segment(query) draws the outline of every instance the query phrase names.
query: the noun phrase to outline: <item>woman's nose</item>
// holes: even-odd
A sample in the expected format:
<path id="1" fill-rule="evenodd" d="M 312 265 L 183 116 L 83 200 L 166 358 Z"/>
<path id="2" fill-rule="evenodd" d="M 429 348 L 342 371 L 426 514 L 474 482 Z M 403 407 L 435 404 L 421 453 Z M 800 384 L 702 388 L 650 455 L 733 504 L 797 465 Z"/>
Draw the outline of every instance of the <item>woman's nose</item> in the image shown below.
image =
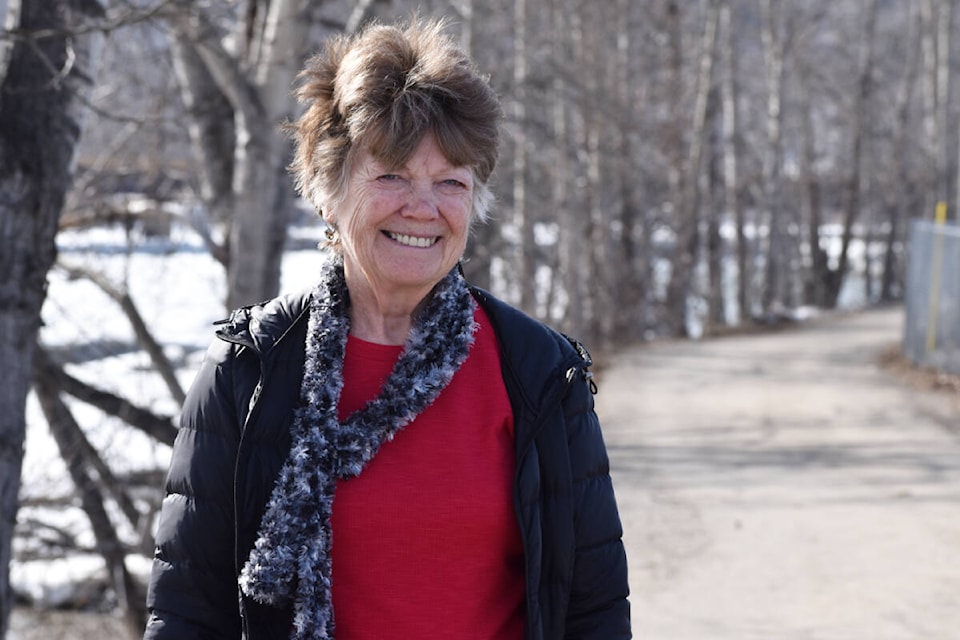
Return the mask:
<path id="1" fill-rule="evenodd" d="M 438 207 L 437 198 L 431 185 L 412 183 L 409 193 L 408 199 L 403 209 L 403 214 L 410 217 L 423 218 L 432 218 L 438 215 Z"/>

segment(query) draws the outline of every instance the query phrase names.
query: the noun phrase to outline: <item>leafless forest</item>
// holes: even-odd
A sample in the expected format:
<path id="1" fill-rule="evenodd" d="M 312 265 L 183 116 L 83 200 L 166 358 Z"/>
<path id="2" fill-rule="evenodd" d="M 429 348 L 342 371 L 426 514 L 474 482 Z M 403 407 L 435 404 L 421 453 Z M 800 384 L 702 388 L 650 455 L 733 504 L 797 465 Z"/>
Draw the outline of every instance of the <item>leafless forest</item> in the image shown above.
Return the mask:
<path id="1" fill-rule="evenodd" d="M 278 125 L 297 113 L 290 91 L 301 63 L 328 34 L 355 30 L 369 19 L 443 14 L 502 96 L 506 114 L 494 220 L 474 235 L 465 267 L 469 277 L 589 344 L 605 347 L 661 336 L 685 336 L 776 320 L 803 306 L 834 308 L 848 295 L 868 305 L 901 297 L 907 221 L 932 215 L 941 201 L 955 218 L 960 163 L 956 25 L 954 0 L 597 0 L 199 0 L 0 0 L 0 83 L 0 382 L 0 636 L 9 624 L 10 591 L 8 577 L 28 391 L 33 387 L 60 446 L 113 581 L 114 599 L 137 628 L 142 598 L 123 561 L 129 553 L 149 553 L 149 545 L 117 531 L 149 532 L 158 501 L 136 497 L 158 489 L 155 478 L 117 479 L 89 442 L 65 399 L 81 400 L 169 444 L 174 421 L 92 382 L 72 376 L 36 339 L 47 274 L 56 265 L 55 236 L 60 229 L 111 225 L 163 234 L 171 225 L 190 225 L 223 268 L 229 308 L 276 294 L 288 228 L 313 216 L 295 199 L 285 172 L 290 147 Z M 183 397 L 170 361 L 123 286 L 97 273 L 78 270 L 71 275 L 95 281 L 123 309 L 174 402 Z"/>

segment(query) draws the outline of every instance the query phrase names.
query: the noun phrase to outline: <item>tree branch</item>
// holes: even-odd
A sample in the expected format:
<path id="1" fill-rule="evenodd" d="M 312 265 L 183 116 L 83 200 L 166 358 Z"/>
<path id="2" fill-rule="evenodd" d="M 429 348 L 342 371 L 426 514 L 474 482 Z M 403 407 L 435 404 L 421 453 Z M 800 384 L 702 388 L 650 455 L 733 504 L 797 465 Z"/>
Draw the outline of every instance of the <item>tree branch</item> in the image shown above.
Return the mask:
<path id="1" fill-rule="evenodd" d="M 83 278 L 87 279 L 96 285 L 118 304 L 128 319 L 134 331 L 139 345 L 148 353 L 158 372 L 164 381 L 171 395 L 179 405 L 185 400 L 185 394 L 177 379 L 173 365 L 164 353 L 162 347 L 153 336 L 128 293 L 119 289 L 103 276 L 79 265 L 67 265 L 60 259 L 57 265 L 73 278 Z"/>
<path id="2" fill-rule="evenodd" d="M 241 68 L 238 60 L 227 52 L 216 35 L 217 31 L 201 11 L 177 13 L 171 16 L 170 21 L 174 29 L 174 36 L 193 48 L 202 59 L 212 77 L 237 112 L 249 123 L 255 123 L 263 117 L 264 111 L 256 92 Z"/>
<path id="3" fill-rule="evenodd" d="M 40 374 L 51 380 L 50 384 L 56 384 L 57 388 L 74 397 L 108 414 L 118 418 L 164 444 L 172 446 L 177 432 L 172 417 L 160 416 L 146 409 L 136 406 L 127 400 L 110 392 L 98 389 L 73 377 L 53 362 L 43 349 L 38 345 L 35 358 L 39 361 Z"/>
<path id="4" fill-rule="evenodd" d="M 80 494 L 81 504 L 90 521 L 97 543 L 98 550 L 105 560 L 111 580 L 131 626 L 141 629 L 145 621 L 145 614 L 132 577 L 125 565 L 126 548 L 119 538 L 106 510 L 101 486 L 91 473 L 91 469 L 106 468 L 85 437 L 71 412 L 60 396 L 56 376 L 45 375 L 51 364 L 38 348 L 34 379 L 34 388 L 49 426 L 72 479 Z"/>

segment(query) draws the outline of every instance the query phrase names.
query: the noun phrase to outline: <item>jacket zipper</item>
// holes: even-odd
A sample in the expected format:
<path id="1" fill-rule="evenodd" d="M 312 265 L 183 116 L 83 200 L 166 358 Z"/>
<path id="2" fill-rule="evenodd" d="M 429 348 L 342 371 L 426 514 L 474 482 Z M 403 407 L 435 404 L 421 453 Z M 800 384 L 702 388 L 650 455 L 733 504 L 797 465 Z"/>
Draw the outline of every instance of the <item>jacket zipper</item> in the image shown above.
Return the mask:
<path id="1" fill-rule="evenodd" d="M 522 513 L 518 488 L 519 486 L 520 462 L 525 459 L 531 447 L 546 424 L 548 411 L 544 409 L 551 407 L 567 394 L 579 370 L 584 373 L 584 377 L 588 379 L 591 385 L 591 390 L 595 388 L 592 378 L 592 374 L 586 370 L 582 363 L 572 363 L 567 369 L 561 368 L 557 369 L 564 372 L 562 376 L 553 375 L 551 386 L 543 396 L 541 401 L 533 408 L 536 412 L 536 420 L 529 434 L 518 451 L 516 459 L 518 463 L 514 475 L 514 508 L 518 516 Z M 528 538 L 528 531 L 522 519 L 517 517 L 517 522 L 526 557 L 529 551 L 526 547 Z M 535 592 L 539 604 L 539 584 L 533 585 L 527 583 L 526 588 L 526 597 L 528 613 L 530 609 L 529 605 Z M 529 615 L 526 622 L 525 639 L 533 640 L 533 619 Z M 509 371 L 512 384 L 515 388 L 520 389 L 519 377 L 508 364 L 505 368 Z"/>
<path id="2" fill-rule="evenodd" d="M 259 414 L 260 406 L 260 401 L 266 378 L 266 364 L 264 354 L 249 336 L 249 329 L 247 335 L 242 337 L 239 333 L 218 332 L 218 337 L 227 342 L 250 349 L 256 354 L 260 371 L 257 382 L 247 406 L 245 415 L 241 430 L 234 470 L 234 553 L 235 571 L 238 575 L 242 568 L 241 561 L 237 557 L 237 550 L 239 546 L 239 528 L 237 524 L 239 520 L 239 497 L 237 491 L 238 466 L 242 457 L 241 452 L 248 427 Z M 239 610 L 243 637 L 248 638 L 250 633 L 248 617 L 243 594 L 239 594 Z M 271 351 L 302 319 L 303 315 L 309 311 L 309 302 L 293 320 L 287 328 L 272 344 Z M 229 319 L 213 323 L 216 325 L 229 324 L 233 329 L 238 323 L 235 318 L 240 311 L 234 311 Z M 248 317 L 245 322 L 250 322 Z"/>
<path id="3" fill-rule="evenodd" d="M 234 344 L 251 349 L 256 354 L 260 371 L 257 382 L 247 406 L 241 429 L 234 469 L 234 523 L 233 527 L 234 539 L 234 553 L 235 573 L 239 576 L 242 566 L 237 554 L 239 547 L 239 503 L 240 497 L 237 491 L 238 466 L 242 457 L 241 453 L 247 429 L 254 415 L 259 412 L 259 402 L 263 387 L 265 366 L 263 355 L 256 347 L 252 341 L 245 341 L 235 335 L 222 335 L 221 338 Z M 240 592 L 238 602 L 243 638 L 250 638 L 249 619 L 247 614 L 244 595 Z"/>

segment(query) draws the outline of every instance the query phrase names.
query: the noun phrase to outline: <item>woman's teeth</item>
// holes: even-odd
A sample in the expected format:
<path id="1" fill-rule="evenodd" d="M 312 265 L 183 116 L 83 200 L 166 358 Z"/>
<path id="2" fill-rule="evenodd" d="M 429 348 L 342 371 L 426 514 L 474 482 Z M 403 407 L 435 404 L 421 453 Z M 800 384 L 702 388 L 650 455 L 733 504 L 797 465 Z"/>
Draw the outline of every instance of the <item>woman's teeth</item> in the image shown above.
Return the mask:
<path id="1" fill-rule="evenodd" d="M 389 232 L 386 232 L 388 236 L 395 241 L 403 245 L 412 247 L 425 248 L 432 246 L 437 241 L 437 237 L 420 237 Z"/>

